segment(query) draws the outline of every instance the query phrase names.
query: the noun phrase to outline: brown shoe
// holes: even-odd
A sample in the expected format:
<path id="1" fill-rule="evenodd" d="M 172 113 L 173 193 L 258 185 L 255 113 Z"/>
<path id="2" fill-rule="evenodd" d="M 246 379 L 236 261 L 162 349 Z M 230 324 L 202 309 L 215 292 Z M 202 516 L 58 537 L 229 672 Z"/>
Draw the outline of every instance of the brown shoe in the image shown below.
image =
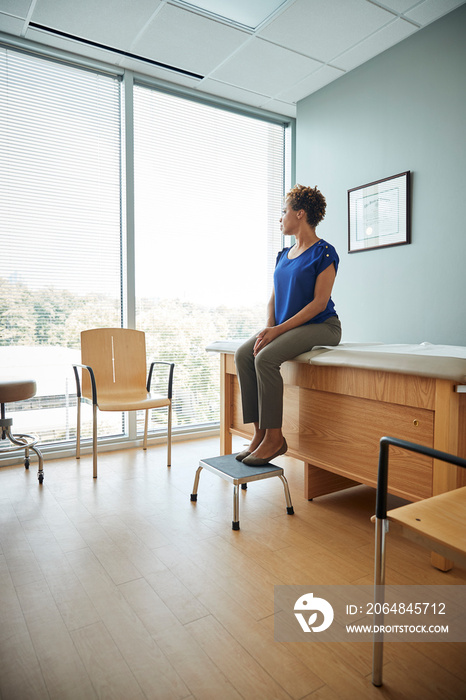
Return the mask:
<path id="1" fill-rule="evenodd" d="M 281 448 L 276 452 L 268 458 L 259 458 L 251 456 L 248 456 L 242 459 L 243 464 L 248 466 L 255 467 L 264 466 L 268 464 L 275 458 L 286 453 L 288 449 L 287 443 L 284 438 Z"/>
<path id="2" fill-rule="evenodd" d="M 252 453 L 248 450 L 245 450 L 235 455 L 235 459 L 241 462 Z"/>

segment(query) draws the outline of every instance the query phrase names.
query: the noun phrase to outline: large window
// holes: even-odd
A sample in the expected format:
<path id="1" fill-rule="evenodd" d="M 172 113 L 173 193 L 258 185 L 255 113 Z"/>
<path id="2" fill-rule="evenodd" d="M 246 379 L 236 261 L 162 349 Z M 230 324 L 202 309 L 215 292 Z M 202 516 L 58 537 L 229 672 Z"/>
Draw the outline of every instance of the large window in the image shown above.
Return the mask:
<path id="1" fill-rule="evenodd" d="M 121 326 L 120 84 L 117 78 L 0 47 L 0 250 L 0 367 L 3 378 L 29 375 L 37 381 L 38 391 L 34 400 L 18 406 L 14 419 L 15 430 L 36 430 L 44 443 L 70 439 L 75 433 L 75 413 L 72 396 L 75 391 L 70 362 L 79 360 L 80 330 L 98 325 Z M 103 432 L 122 434 L 121 417 L 105 413 Z"/>
<path id="2" fill-rule="evenodd" d="M 136 85 L 134 98 L 135 134 L 135 236 L 137 327 L 145 331 L 151 354 L 176 361 L 176 392 L 173 425 L 182 427 L 219 422 L 219 399 L 218 356 L 206 353 L 206 346 L 216 340 L 248 337 L 263 327 L 267 300 L 271 290 L 271 276 L 281 240 L 279 221 L 283 195 L 284 151 L 284 127 Z"/>
<path id="3" fill-rule="evenodd" d="M 205 352 L 206 345 L 220 338 L 246 338 L 263 325 L 276 253 L 281 245 L 279 221 L 284 185 L 286 126 L 136 84 L 121 105 L 121 76 L 61 62 L 0 46 L 0 246 L 0 366 L 3 377 L 30 376 L 38 381 L 37 397 L 14 406 L 15 431 L 38 432 L 43 443 L 70 443 L 75 437 L 75 387 L 70 363 L 80 360 L 79 333 L 88 327 L 124 325 L 129 306 L 135 301 L 135 326 L 147 332 L 148 358 L 175 360 L 174 430 L 191 430 L 219 423 L 218 356 Z M 121 414 L 99 413 L 99 435 L 136 438 L 142 429 L 141 415 L 135 424 L 126 422 Z M 128 120 L 122 120 L 123 109 L 134 118 L 134 173 L 122 170 L 132 166 L 132 157 L 124 164 L 121 157 Z M 164 430 L 164 412 L 153 412 L 151 431 Z M 134 227 L 121 225 L 134 206 Z M 90 414 L 85 413 L 83 435 L 90 434 Z M 126 260 L 135 260 L 135 269 L 127 274 Z"/>

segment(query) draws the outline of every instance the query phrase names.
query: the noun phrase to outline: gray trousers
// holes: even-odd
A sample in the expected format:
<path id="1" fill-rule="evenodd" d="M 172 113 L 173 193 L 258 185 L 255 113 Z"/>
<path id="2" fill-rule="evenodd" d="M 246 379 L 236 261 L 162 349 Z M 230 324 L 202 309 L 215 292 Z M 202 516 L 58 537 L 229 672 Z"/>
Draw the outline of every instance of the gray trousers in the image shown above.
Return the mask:
<path id="1" fill-rule="evenodd" d="M 258 422 L 260 429 L 281 428 L 283 415 L 283 382 L 280 369 L 282 363 L 310 350 L 315 346 L 322 345 L 337 346 L 341 338 L 341 323 L 336 315 L 321 323 L 303 325 L 286 332 L 276 338 L 259 352 L 255 358 L 253 354 L 253 348 L 256 341 L 256 336 L 251 337 L 238 348 L 235 354 L 235 361 L 241 393 L 244 423 Z"/>

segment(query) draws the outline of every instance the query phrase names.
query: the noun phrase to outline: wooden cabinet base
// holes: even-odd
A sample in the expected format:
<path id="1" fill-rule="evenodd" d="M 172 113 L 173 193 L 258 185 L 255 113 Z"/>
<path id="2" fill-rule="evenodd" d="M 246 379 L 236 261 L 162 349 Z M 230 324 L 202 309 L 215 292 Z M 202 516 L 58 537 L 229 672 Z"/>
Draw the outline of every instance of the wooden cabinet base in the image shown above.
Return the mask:
<path id="1" fill-rule="evenodd" d="M 305 481 L 304 488 L 304 494 L 306 499 L 311 500 L 316 497 L 328 494 L 354 486 L 359 485 L 359 482 L 338 475 L 305 462 L 304 465 L 304 477 Z"/>
<path id="2" fill-rule="evenodd" d="M 288 454 L 304 462 L 305 474 L 304 498 L 310 499 L 360 484 L 376 487 L 379 441 L 385 434 L 466 457 L 466 394 L 455 392 L 455 383 L 448 380 L 345 366 L 320 366 L 293 361 L 284 363 L 281 370 L 284 381 L 284 431 L 289 447 Z M 415 454 L 393 448 L 387 491 L 410 501 L 416 501 L 466 484 L 464 470 Z M 242 423 L 240 394 L 233 355 L 221 353 L 221 454 L 231 453 L 231 438 L 233 434 L 247 437 L 252 434 L 251 427 Z M 448 569 L 450 564 L 437 555 L 433 563 L 437 568 Z"/>

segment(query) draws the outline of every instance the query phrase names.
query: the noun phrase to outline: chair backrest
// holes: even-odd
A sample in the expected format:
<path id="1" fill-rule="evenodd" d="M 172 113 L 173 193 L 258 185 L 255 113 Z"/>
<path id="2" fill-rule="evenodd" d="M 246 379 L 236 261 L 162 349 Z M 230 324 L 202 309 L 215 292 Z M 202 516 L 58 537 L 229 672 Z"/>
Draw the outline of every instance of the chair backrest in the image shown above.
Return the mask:
<path id="1" fill-rule="evenodd" d="M 101 328 L 82 331 L 81 336 L 81 363 L 92 367 L 95 377 L 98 397 L 124 397 L 144 393 L 146 389 L 146 356 L 145 333 L 137 330 L 116 328 Z M 82 372 L 82 394 L 87 398 L 92 398 L 90 379 L 87 371 Z"/>

